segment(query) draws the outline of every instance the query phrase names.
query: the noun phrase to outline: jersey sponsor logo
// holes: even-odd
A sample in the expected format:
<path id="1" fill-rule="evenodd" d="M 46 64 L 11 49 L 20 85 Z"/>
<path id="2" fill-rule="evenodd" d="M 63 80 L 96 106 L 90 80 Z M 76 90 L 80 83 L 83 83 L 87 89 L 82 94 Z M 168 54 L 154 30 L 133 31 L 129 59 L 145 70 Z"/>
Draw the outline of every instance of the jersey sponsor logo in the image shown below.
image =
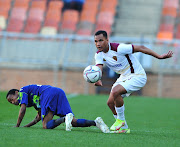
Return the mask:
<path id="1" fill-rule="evenodd" d="M 119 64 L 111 65 L 107 63 L 106 64 L 107 66 L 112 67 L 121 67 L 122 65 L 123 64 Z"/>
<path id="2" fill-rule="evenodd" d="M 116 62 L 117 60 L 117 56 L 113 56 L 113 58 Z"/>
<path id="3" fill-rule="evenodd" d="M 103 61 L 107 61 L 104 59 L 103 57 Z"/>

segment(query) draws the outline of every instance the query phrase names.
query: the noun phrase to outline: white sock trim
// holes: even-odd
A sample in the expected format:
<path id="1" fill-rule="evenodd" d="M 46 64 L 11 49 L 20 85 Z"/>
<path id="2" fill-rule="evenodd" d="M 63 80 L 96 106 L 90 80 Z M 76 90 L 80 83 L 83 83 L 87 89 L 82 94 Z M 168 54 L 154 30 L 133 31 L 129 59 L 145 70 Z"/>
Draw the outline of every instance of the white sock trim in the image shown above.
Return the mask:
<path id="1" fill-rule="evenodd" d="M 117 115 L 114 115 L 113 113 L 114 118 L 117 119 Z"/>
<path id="2" fill-rule="evenodd" d="M 115 109 L 117 113 L 117 119 L 124 120 L 125 120 L 124 112 L 125 108 L 124 105 L 121 107 L 115 107 Z"/>

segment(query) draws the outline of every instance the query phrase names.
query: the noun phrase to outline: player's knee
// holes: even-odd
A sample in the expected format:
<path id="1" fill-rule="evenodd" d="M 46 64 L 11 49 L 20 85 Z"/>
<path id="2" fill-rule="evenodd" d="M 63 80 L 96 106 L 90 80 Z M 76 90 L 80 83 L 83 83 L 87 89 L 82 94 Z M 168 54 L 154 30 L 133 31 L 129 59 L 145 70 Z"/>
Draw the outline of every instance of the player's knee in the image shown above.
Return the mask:
<path id="1" fill-rule="evenodd" d="M 45 125 L 43 125 L 43 129 L 47 129 L 47 126 Z"/>
<path id="2" fill-rule="evenodd" d="M 47 129 L 47 124 L 45 123 L 43 123 L 43 129 Z"/>
<path id="3" fill-rule="evenodd" d="M 114 100 L 120 95 L 119 91 L 115 90 L 112 90 L 111 92 L 114 98 Z"/>
<path id="4" fill-rule="evenodd" d="M 114 106 L 114 103 L 110 101 L 107 101 L 107 104 L 110 109 L 112 106 Z"/>

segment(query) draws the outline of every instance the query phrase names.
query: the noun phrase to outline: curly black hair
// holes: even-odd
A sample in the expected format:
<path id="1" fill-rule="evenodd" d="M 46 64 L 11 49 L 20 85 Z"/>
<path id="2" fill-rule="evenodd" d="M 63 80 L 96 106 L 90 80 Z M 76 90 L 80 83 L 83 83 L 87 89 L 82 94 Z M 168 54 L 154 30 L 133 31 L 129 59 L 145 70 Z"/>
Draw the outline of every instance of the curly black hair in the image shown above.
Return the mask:
<path id="1" fill-rule="evenodd" d="M 9 90 L 9 91 L 6 96 L 6 100 L 8 96 L 8 95 L 13 94 L 14 95 L 16 91 L 20 92 L 19 91 L 18 89 L 13 89 Z"/>

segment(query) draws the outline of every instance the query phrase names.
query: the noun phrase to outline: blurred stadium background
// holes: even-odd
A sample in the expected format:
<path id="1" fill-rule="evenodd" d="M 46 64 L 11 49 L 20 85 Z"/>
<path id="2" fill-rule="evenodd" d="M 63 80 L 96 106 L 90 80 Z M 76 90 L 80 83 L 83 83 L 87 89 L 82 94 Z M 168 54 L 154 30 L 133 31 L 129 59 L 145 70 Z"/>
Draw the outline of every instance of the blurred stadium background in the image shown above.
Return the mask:
<path id="1" fill-rule="evenodd" d="M 137 56 L 140 61 L 147 72 L 148 76 L 148 80 L 146 86 L 140 91 L 134 94 L 145 96 L 180 98 L 179 90 L 180 80 L 180 62 L 179 58 L 180 50 L 180 4 L 179 0 L 85 0 L 81 14 L 76 10 L 69 9 L 62 12 L 63 5 L 63 1 L 59 0 L 0 0 L 0 90 L 3 91 L 13 88 L 17 88 L 29 84 L 48 84 L 60 87 L 64 89 L 66 93 L 91 94 L 100 93 L 104 94 L 109 93 L 112 84 L 118 76 L 105 67 L 103 81 L 105 87 L 95 87 L 91 84 L 85 82 L 82 75 L 83 69 L 87 66 L 94 63 L 94 54 L 96 50 L 93 39 L 93 35 L 97 30 L 102 29 L 106 30 L 110 37 L 110 42 L 128 43 L 144 45 L 159 53 L 164 53 L 170 50 L 174 50 L 174 56 L 172 59 L 162 60 L 155 59 L 149 56 L 138 53 Z"/>

